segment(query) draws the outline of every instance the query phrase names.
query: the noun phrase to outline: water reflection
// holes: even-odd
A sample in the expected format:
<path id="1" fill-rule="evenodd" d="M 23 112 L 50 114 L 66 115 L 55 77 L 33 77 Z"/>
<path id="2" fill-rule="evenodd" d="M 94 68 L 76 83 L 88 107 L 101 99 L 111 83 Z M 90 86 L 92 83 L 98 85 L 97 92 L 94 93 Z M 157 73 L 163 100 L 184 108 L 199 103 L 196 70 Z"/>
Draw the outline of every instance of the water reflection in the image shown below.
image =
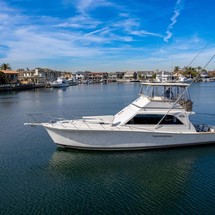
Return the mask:
<path id="1" fill-rule="evenodd" d="M 85 190 L 88 187 L 99 193 L 93 195 L 100 196 L 102 192 L 108 194 L 105 198 L 107 201 L 115 199 L 121 199 L 123 202 L 118 201 L 119 207 L 123 208 L 123 205 L 135 205 L 145 211 L 144 206 L 151 205 L 146 209 L 150 212 L 150 208 L 154 206 L 153 212 L 165 210 L 164 205 L 173 205 L 182 198 L 183 194 L 187 192 L 186 185 L 193 173 L 195 161 L 201 153 L 200 148 L 196 147 L 196 148 L 161 150 L 146 151 L 126 152 L 93 152 L 63 149 L 59 148 L 55 151 L 49 163 L 49 171 L 54 175 L 62 177 L 62 180 L 70 180 L 70 182 L 77 185 L 81 189 Z M 104 204 L 104 200 L 99 203 Z M 207 147 L 204 148 L 207 152 Z"/>
<path id="2" fill-rule="evenodd" d="M 1 131 L 0 136 L 1 148 L 0 152 L 1 172 L 0 180 L 1 184 L 0 193 L 0 214 L 109 214 L 214 214 L 215 208 L 215 145 L 189 148 L 132 152 L 95 152 L 57 149 L 44 129 L 40 127 L 28 128 L 23 125 L 26 120 L 25 113 L 59 113 L 68 118 L 78 117 L 82 115 L 95 115 L 114 114 L 134 100 L 137 96 L 139 89 L 138 85 L 109 84 L 105 85 L 80 85 L 69 87 L 65 91 L 58 89 L 41 88 L 41 89 L 0 94 Z M 214 113 L 214 103 L 215 83 L 201 84 L 197 83 L 191 87 L 191 96 L 194 100 L 194 112 Z M 215 118 L 209 117 L 202 117 L 206 123 L 213 124 Z"/>

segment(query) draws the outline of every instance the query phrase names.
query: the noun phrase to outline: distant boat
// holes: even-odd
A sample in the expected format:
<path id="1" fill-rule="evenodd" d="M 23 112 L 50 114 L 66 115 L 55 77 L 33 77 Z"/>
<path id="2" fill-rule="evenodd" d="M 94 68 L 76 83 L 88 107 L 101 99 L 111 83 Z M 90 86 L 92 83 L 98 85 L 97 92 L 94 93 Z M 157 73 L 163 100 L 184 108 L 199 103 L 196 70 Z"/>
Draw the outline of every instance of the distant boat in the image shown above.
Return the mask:
<path id="1" fill-rule="evenodd" d="M 93 80 L 86 79 L 88 80 L 85 80 L 81 83 L 86 84 L 93 84 Z"/>
<path id="2" fill-rule="evenodd" d="M 68 79 L 67 81 L 69 85 L 70 86 L 74 86 L 78 85 L 78 82 L 76 80 L 72 79 Z"/>
<path id="3" fill-rule="evenodd" d="M 121 83 L 127 83 L 131 81 L 128 79 L 117 79 L 116 82 Z"/>
<path id="4" fill-rule="evenodd" d="M 202 80 L 201 78 L 202 82 L 211 82 L 215 80 L 212 78 L 202 78 Z"/>
<path id="5" fill-rule="evenodd" d="M 140 95 L 136 100 L 114 115 L 94 116 L 85 116 L 79 119 L 66 120 L 62 119 L 52 118 L 50 122 L 41 123 L 28 121 L 25 125 L 35 126 L 39 125 L 43 126 L 56 144 L 64 147 L 68 147 L 80 149 L 95 150 L 131 150 L 157 148 L 196 145 L 211 143 L 215 143 L 215 125 L 193 124 L 188 117 L 193 114 L 192 107 L 192 102 L 190 99 L 188 91 L 188 84 L 182 83 L 144 83 L 141 88 Z"/>
<path id="6" fill-rule="evenodd" d="M 69 85 L 68 81 L 64 78 L 60 78 L 60 77 L 55 81 L 51 82 L 50 85 L 51 87 L 56 88 L 68 87 Z"/>
<path id="7" fill-rule="evenodd" d="M 184 76 L 179 76 L 178 82 L 183 83 L 190 83 L 194 80 L 192 78 L 188 78 Z"/>

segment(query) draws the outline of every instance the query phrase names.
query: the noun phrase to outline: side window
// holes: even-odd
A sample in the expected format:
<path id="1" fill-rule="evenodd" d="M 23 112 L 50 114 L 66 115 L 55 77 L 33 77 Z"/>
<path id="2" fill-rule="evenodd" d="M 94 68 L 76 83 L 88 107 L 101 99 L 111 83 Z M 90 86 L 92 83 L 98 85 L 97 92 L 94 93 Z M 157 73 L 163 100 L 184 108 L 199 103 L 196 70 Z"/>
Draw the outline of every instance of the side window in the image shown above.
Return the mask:
<path id="1" fill-rule="evenodd" d="M 149 114 L 138 114 L 125 124 L 153 124 L 155 125 L 159 123 L 160 121 L 164 116 L 165 115 Z M 162 120 L 160 124 L 184 124 L 181 121 L 174 116 L 170 115 L 166 115 L 164 119 Z"/>
<path id="2" fill-rule="evenodd" d="M 166 115 L 164 119 L 162 120 L 161 124 L 183 124 L 179 119 L 174 116 L 170 115 Z"/>

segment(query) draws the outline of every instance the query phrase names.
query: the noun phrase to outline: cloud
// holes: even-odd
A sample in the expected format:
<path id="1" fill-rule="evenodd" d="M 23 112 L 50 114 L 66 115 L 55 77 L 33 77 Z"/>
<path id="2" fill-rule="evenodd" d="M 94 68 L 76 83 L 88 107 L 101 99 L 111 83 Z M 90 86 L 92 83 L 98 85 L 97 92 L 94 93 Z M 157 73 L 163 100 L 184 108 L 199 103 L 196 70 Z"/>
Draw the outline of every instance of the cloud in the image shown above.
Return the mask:
<path id="1" fill-rule="evenodd" d="M 133 30 L 135 31 L 130 31 L 130 34 L 140 36 L 150 36 L 159 37 L 163 37 L 163 35 L 156 33 L 150 32 L 143 30 L 138 30 L 140 31 L 137 30 Z"/>
<path id="2" fill-rule="evenodd" d="M 97 1 L 93 0 L 79 0 L 75 1 L 75 6 L 78 12 L 82 14 L 86 14 L 89 10 L 94 9 L 98 7 L 105 7 L 110 6 L 114 7 L 117 6 L 113 3 L 107 0 L 95 0 Z"/>
<path id="3" fill-rule="evenodd" d="M 164 43 L 162 47 L 164 51 L 157 52 L 160 40 L 156 39 L 161 37 L 167 41 L 172 37 L 172 30 L 176 23 L 182 8 L 182 0 L 177 1 L 165 35 L 157 33 L 159 26 L 150 24 L 147 18 L 147 14 L 143 8 L 140 15 L 138 10 L 129 10 L 128 6 L 123 3 L 121 8 L 113 3 L 109 0 L 67 0 L 70 7 L 65 7 L 68 13 L 64 13 L 65 5 L 61 8 L 57 8 L 55 13 L 47 15 L 45 12 L 41 15 L 38 13 L 25 13 L 25 8 L 19 9 L 4 3 L 0 0 L 0 28 L 1 32 L 0 37 L 0 60 L 3 62 L 9 62 L 13 68 L 34 67 L 43 66 L 62 69 L 68 68 L 74 71 L 84 67 L 86 69 L 109 71 L 124 70 L 124 68 L 131 70 L 138 69 L 164 69 L 171 66 L 170 63 L 174 57 L 175 65 L 182 67 L 194 57 L 196 52 L 196 48 L 202 46 L 205 42 L 200 35 L 195 32 L 193 36 L 176 38 L 175 44 Z M 107 10 L 111 13 L 103 14 L 104 7 L 108 7 Z M 158 19 L 153 16 L 153 21 Z M 97 60 L 102 58 L 102 63 Z M 204 65 L 204 63 L 198 63 L 198 65 Z M 150 13 L 150 22 L 152 17 Z M 144 21 L 143 19 L 142 14 L 144 14 Z M 149 26 L 148 30 L 145 26 Z"/>
<path id="4" fill-rule="evenodd" d="M 87 9 L 88 10 L 92 5 L 93 3 L 93 0 L 80 0 L 79 2 L 78 0 L 77 8 L 80 13 L 85 13 Z"/>
<path id="5" fill-rule="evenodd" d="M 100 29 L 99 29 L 91 32 L 84 35 L 85 37 L 88 36 L 98 33 L 105 31 L 110 27 L 105 27 Z"/>
<path id="6" fill-rule="evenodd" d="M 90 29 L 95 28 L 99 25 L 103 23 L 102 22 L 91 17 L 86 14 L 84 15 L 79 15 L 65 19 L 61 21 L 62 20 L 57 21 L 60 22 L 54 26 L 56 27 L 70 28 L 79 29 Z"/>
<path id="7" fill-rule="evenodd" d="M 145 37 L 143 36 L 164 37 L 161 34 L 144 30 L 140 30 L 141 26 L 140 20 L 136 18 L 132 18 L 131 14 L 126 10 L 115 3 L 108 0 L 99 0 L 95 1 L 91 0 L 82 0 L 78 1 L 73 1 L 73 6 L 75 6 L 79 14 L 66 20 L 60 23 L 55 27 L 66 28 L 72 28 L 76 30 L 80 30 L 83 32 L 83 36 L 86 37 L 91 36 L 97 34 L 103 38 L 106 33 L 106 41 L 104 41 L 106 44 L 117 40 L 118 37 L 123 39 L 118 41 L 130 42 L 135 40 L 131 37 Z M 92 9 L 95 9 L 99 7 L 110 7 L 110 6 L 116 9 L 118 15 L 112 19 L 110 16 L 109 20 L 105 20 L 93 18 Z M 95 39 L 99 42 L 100 41 L 98 37 L 91 37 L 91 39 Z"/>
<path id="8" fill-rule="evenodd" d="M 173 35 L 171 30 L 172 30 L 174 26 L 177 21 L 177 17 L 179 16 L 181 11 L 183 7 L 182 2 L 184 0 L 177 0 L 174 10 L 174 14 L 171 18 L 171 20 L 170 18 L 171 22 L 167 28 L 166 35 L 163 39 L 165 42 L 169 42 L 168 41 L 172 36 Z"/>
<path id="9" fill-rule="evenodd" d="M 128 35 L 132 36 L 136 36 L 140 37 L 147 36 L 161 37 L 162 39 L 163 35 L 161 35 L 161 34 L 148 31 L 144 30 L 140 30 L 141 26 L 140 22 L 136 19 L 130 18 L 126 18 L 128 19 L 123 19 L 116 22 L 112 25 L 115 30 L 117 29 L 121 29 L 125 33 Z"/>

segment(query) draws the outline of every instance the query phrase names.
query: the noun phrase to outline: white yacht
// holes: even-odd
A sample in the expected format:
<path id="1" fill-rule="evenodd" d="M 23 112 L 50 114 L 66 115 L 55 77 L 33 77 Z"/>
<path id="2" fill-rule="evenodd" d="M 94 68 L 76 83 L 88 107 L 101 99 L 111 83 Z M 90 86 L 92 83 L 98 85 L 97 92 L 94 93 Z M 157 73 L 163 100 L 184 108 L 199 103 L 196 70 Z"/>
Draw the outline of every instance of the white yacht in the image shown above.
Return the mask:
<path id="1" fill-rule="evenodd" d="M 140 92 L 139 97 L 129 105 L 114 115 L 98 116 L 85 116 L 76 120 L 55 119 L 45 123 L 41 123 L 29 121 L 26 125 L 34 126 L 41 125 L 45 128 L 55 143 L 62 146 L 80 149 L 97 150 L 131 150 L 155 148 L 171 147 L 215 143 L 215 126 L 201 124 L 195 125 L 190 121 L 189 116 L 194 113 L 192 110 L 192 102 L 189 97 L 188 88 L 189 85 L 184 83 L 143 83 Z"/>
<path id="2" fill-rule="evenodd" d="M 178 81 L 178 82 L 183 83 L 192 83 L 193 79 L 192 78 L 188 78 L 184 76 L 180 75 Z"/>
<path id="3" fill-rule="evenodd" d="M 59 78 L 57 80 L 50 83 L 51 87 L 56 88 L 68 87 L 69 85 L 68 81 L 64 78 L 57 77 Z"/>

